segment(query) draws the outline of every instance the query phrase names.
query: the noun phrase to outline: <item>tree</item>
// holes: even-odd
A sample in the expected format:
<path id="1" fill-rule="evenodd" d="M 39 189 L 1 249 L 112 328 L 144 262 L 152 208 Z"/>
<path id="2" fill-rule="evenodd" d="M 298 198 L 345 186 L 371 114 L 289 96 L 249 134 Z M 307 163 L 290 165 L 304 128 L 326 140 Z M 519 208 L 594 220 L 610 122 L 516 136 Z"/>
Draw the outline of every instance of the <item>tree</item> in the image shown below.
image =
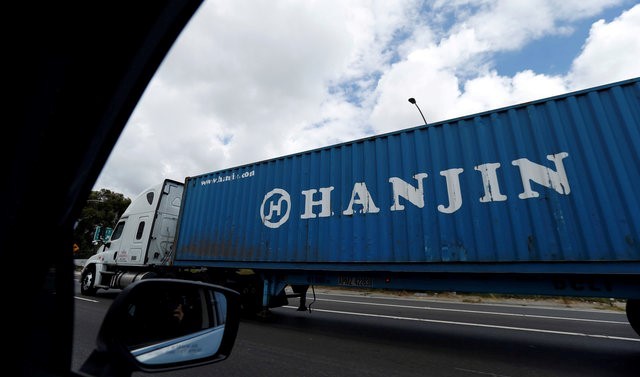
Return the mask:
<path id="1" fill-rule="evenodd" d="M 77 221 L 74 233 L 74 243 L 78 245 L 79 249 L 73 254 L 77 258 L 87 258 L 94 254 L 98 246 L 92 244 L 95 230 L 97 226 L 114 228 L 119 218 L 124 212 L 131 202 L 131 199 L 125 197 L 120 193 L 116 193 L 106 189 L 102 189 L 99 191 L 92 191 L 81 213 L 80 217 Z"/>

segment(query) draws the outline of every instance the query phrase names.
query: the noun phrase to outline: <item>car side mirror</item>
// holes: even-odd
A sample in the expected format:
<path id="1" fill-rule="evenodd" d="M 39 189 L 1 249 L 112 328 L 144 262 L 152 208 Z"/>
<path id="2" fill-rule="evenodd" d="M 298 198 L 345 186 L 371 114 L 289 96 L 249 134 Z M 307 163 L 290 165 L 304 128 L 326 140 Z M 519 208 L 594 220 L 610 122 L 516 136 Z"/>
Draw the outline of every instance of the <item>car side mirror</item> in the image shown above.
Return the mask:
<path id="1" fill-rule="evenodd" d="M 204 365 L 224 360 L 230 355 L 238 330 L 240 311 L 239 293 L 223 287 L 199 282 L 170 279 L 146 279 L 135 282 L 124 289 L 116 298 L 107 312 L 97 339 L 97 347 L 79 371 L 93 376 L 128 375 L 135 371 L 152 372 L 166 371 Z"/>

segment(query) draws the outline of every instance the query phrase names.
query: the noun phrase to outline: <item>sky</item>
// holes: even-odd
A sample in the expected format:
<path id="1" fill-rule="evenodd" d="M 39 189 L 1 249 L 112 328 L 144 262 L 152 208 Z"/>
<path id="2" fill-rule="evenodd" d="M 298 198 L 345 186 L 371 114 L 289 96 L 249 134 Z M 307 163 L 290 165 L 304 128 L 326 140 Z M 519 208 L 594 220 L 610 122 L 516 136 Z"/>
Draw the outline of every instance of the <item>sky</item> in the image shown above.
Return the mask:
<path id="1" fill-rule="evenodd" d="M 438 0 L 430 1 L 374 0 L 225 0 L 204 2 L 177 40 L 147 88 L 120 137 L 93 189 L 108 189 L 131 198 L 166 178 L 183 182 L 185 178 L 424 124 L 418 109 L 407 100 L 415 98 L 428 123 L 442 121 L 640 76 L 640 2 L 625 0 Z"/>

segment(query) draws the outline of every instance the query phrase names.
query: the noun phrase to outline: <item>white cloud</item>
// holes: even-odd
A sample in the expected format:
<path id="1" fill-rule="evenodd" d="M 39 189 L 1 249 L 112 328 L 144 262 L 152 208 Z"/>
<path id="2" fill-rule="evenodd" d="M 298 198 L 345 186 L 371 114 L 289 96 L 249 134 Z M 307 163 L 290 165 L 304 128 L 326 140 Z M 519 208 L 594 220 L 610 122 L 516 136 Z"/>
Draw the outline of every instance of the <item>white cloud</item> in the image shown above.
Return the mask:
<path id="1" fill-rule="evenodd" d="M 452 101 L 460 95 L 458 88 L 458 79 L 452 72 L 445 69 L 438 69 L 438 63 L 433 61 L 425 61 L 421 58 L 401 62 L 395 65 L 381 78 L 377 89 L 378 101 L 371 114 L 371 123 L 376 134 L 419 125 L 423 123 L 417 109 L 411 109 L 407 98 L 412 97 L 416 99 L 428 123 L 443 119 L 446 114 L 446 109 Z"/>
<path id="2" fill-rule="evenodd" d="M 500 76 L 494 71 L 488 74 L 466 82 L 464 88 L 464 92 L 457 100 L 454 107 L 450 109 L 451 117 L 483 111 L 489 109 L 499 108 L 517 103 L 521 103 L 540 98 L 553 96 L 567 91 L 563 78 L 538 74 L 530 70 L 526 70 L 518 73 L 513 77 Z"/>
<path id="3" fill-rule="evenodd" d="M 478 40 L 487 45 L 489 50 L 494 51 L 518 49 L 532 40 L 547 35 L 566 34 L 572 32 L 572 28 L 565 21 L 573 21 L 596 15 L 605 9 L 621 2 L 620 0 L 530 0 L 524 1 L 502 0 L 468 0 L 464 1 L 441 1 L 435 9 L 440 12 L 451 12 L 457 15 L 457 24 L 452 27 L 453 32 L 470 28 L 475 30 Z"/>
<path id="4" fill-rule="evenodd" d="M 640 76 L 640 5 L 636 5 L 609 23 L 599 20 L 592 25 L 589 35 L 580 55 L 574 60 L 569 77 L 572 87 L 576 89 L 599 85 Z"/>
<path id="5" fill-rule="evenodd" d="M 130 197 L 165 178 L 180 180 L 190 176 L 422 124 L 420 114 L 406 99 L 415 96 L 429 123 L 566 92 L 569 88 L 631 74 L 637 76 L 638 46 L 638 6 L 611 22 L 596 21 L 582 51 L 567 75 L 549 76 L 523 66 L 511 77 L 495 70 L 495 52 L 518 50 L 528 43 L 545 36 L 572 33 L 575 20 L 587 20 L 620 1 L 572 0 L 543 1 L 469 0 L 425 2 L 415 1 L 291 1 L 206 1 L 173 48 L 150 85 L 120 139 L 94 189 L 109 188 Z"/>
<path id="6" fill-rule="evenodd" d="M 367 133 L 366 110 L 345 100 L 349 96 L 360 96 L 364 88 L 375 86 L 376 74 L 389 61 L 392 51 L 386 48 L 398 31 L 411 21 L 412 2 L 310 1 L 218 1 L 205 3 L 180 37 L 148 89 L 113 154 L 97 185 L 108 185 L 130 196 L 162 179 L 169 172 L 176 179 L 291 153 L 363 136 Z M 143 168 L 152 172 L 134 175 L 125 183 L 124 176 Z M 154 133 L 141 138 L 144 127 L 153 127 Z M 350 91 L 340 86 L 348 79 L 354 88 Z"/>
<path id="7" fill-rule="evenodd" d="M 569 32 L 571 28 L 565 25 L 566 20 L 579 19 L 597 14 L 614 2 L 558 2 L 541 0 L 524 2 L 502 1 L 473 2 L 476 12 L 468 12 L 470 3 L 466 1 L 446 2 L 437 5 L 438 9 L 453 12 L 462 9 L 467 11 L 457 15 L 460 22 L 450 28 L 451 35 L 444 35 L 439 42 L 420 48 L 415 43 L 407 42 L 413 49 L 406 59 L 392 66 L 382 77 L 376 90 L 377 102 L 371 113 L 371 122 L 376 132 L 384 132 L 421 123 L 418 111 L 407 113 L 406 98 L 415 96 L 429 123 L 560 94 L 576 88 L 616 81 L 620 79 L 638 76 L 640 56 L 639 22 L 636 15 L 638 6 L 610 24 L 599 21 L 594 24 L 582 54 L 576 60 L 569 76 L 552 76 L 536 73 L 525 67 L 512 77 L 502 76 L 492 68 L 490 58 L 492 53 L 517 48 L 541 36 Z"/>

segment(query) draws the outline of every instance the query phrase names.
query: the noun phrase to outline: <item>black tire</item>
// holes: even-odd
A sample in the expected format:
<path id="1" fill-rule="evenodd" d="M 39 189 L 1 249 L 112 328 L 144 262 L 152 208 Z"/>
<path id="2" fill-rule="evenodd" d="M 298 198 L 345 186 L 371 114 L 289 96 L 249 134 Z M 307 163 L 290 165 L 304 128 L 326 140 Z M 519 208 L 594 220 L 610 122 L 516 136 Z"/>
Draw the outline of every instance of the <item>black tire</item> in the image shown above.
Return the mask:
<path id="1" fill-rule="evenodd" d="M 97 289 L 95 286 L 95 281 L 96 275 L 95 266 L 89 266 L 83 271 L 81 276 L 80 283 L 81 294 L 88 296 L 92 296 L 96 294 Z"/>
<path id="2" fill-rule="evenodd" d="M 637 334 L 640 335 L 640 300 L 636 299 L 628 299 L 626 305 L 626 312 L 628 320 L 630 324 Z"/>

